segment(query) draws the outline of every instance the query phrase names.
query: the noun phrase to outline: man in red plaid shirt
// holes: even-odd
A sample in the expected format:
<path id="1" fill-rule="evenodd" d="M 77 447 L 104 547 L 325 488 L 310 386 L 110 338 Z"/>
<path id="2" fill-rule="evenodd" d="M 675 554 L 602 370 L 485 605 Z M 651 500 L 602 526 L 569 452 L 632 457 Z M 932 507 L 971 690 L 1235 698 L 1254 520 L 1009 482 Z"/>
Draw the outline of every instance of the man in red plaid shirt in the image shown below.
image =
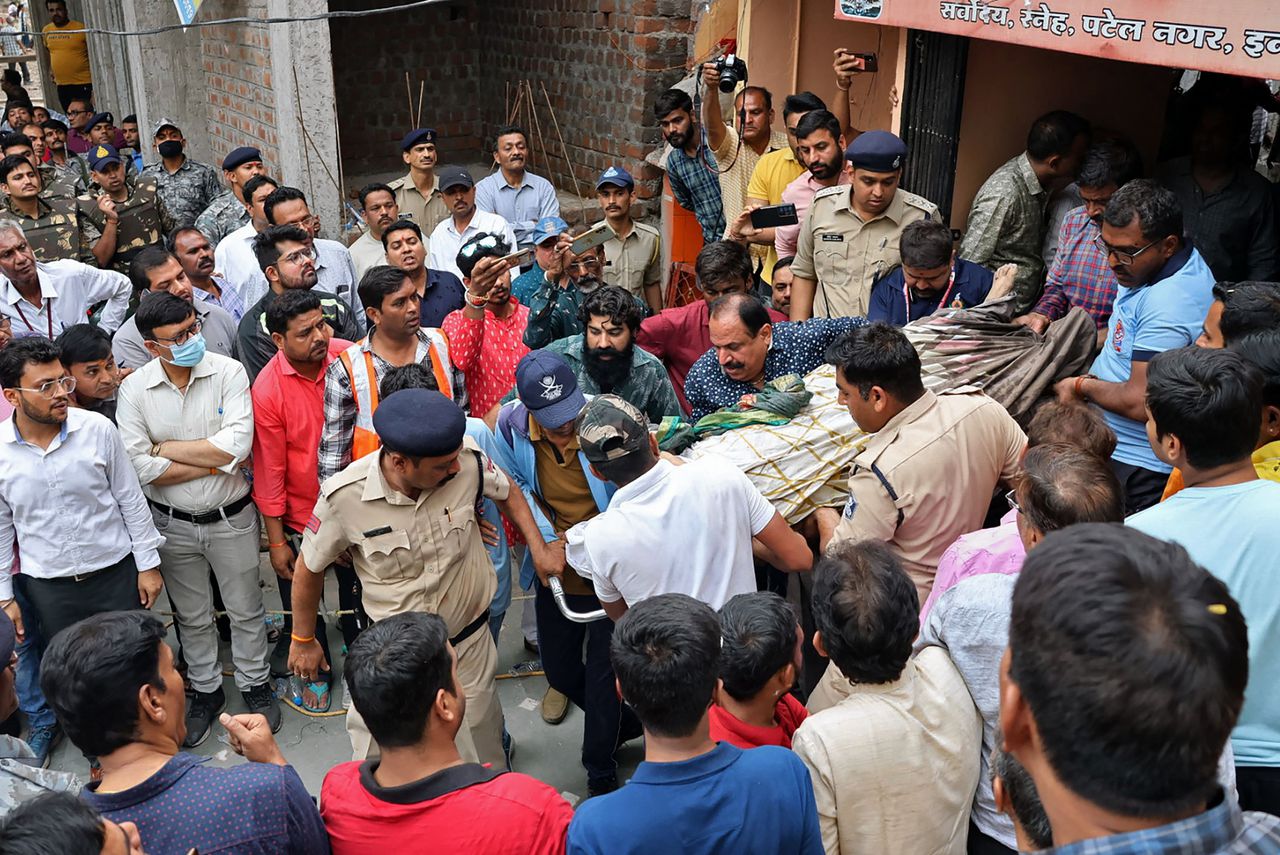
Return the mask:
<path id="1" fill-rule="evenodd" d="M 1116 293 L 1117 281 L 1098 242 L 1102 215 L 1111 196 L 1128 181 L 1142 176 L 1142 166 L 1139 153 L 1128 140 L 1110 140 L 1093 144 L 1085 155 L 1076 184 L 1084 204 L 1073 210 L 1064 218 L 1059 235 L 1058 251 L 1048 274 L 1042 297 L 1028 314 L 1015 318 L 1014 322 L 1043 333 L 1050 323 L 1064 316 L 1072 306 L 1079 306 L 1091 315 L 1099 331 L 1106 331 Z"/>

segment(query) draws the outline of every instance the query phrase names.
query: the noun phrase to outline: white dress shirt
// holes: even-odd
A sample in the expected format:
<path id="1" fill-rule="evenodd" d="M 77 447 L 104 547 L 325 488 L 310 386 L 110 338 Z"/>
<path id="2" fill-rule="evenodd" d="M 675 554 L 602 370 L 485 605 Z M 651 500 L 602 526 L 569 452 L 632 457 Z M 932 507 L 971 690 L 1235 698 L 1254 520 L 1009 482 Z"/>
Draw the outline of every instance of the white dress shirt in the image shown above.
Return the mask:
<path id="1" fill-rule="evenodd" d="M 114 332 L 125 319 L 132 288 L 129 278 L 118 272 L 96 268 L 71 259 L 36 263 L 41 291 L 40 305 L 26 301 L 7 277 L 0 276 L 0 312 L 10 318 L 14 336 L 33 334 L 56 338 L 65 327 L 87 322 L 90 307 L 102 301 L 107 301 L 98 325 L 109 332 Z"/>
<path id="2" fill-rule="evenodd" d="M 251 489 L 240 469 L 251 453 L 253 433 L 252 405 L 247 374 L 240 362 L 208 352 L 194 369 L 185 395 L 167 378 L 162 360 L 155 359 L 134 371 L 118 389 L 117 423 L 127 451 L 148 499 L 193 514 L 222 508 L 242 498 Z M 150 455 L 152 445 L 168 440 L 205 440 L 234 459 L 218 469 L 222 473 L 166 487 L 151 484 L 169 468 L 171 460 Z"/>
<path id="3" fill-rule="evenodd" d="M 159 534 L 119 433 L 107 418 L 83 409 L 70 408 L 61 432 L 45 450 L 21 439 L 13 416 L 0 423 L 0 601 L 13 598 L 11 573 L 15 543 L 21 551 L 21 572 L 35 578 L 63 578 L 105 569 L 132 553 L 139 572 L 159 567 L 158 549 L 165 539 Z"/>
<path id="4" fill-rule="evenodd" d="M 448 271 L 462 280 L 463 276 L 456 262 L 458 251 L 471 238 L 484 233 L 499 234 L 506 240 L 511 252 L 515 252 L 517 246 L 514 231 L 508 222 L 499 215 L 476 208 L 469 225 L 459 234 L 451 216 L 440 222 L 430 236 L 429 243 L 430 248 L 426 265 L 429 269 Z"/>
<path id="5" fill-rule="evenodd" d="M 251 245 L 257 233 L 251 223 L 234 230 L 219 243 L 215 251 L 215 267 L 242 299 L 247 310 L 255 305 L 268 291 L 269 285 Z M 361 330 L 365 330 L 365 315 L 356 289 L 358 284 L 355 268 L 350 252 L 340 242 L 324 239 L 315 239 L 317 283 L 314 287 L 318 290 L 330 293 L 347 303 L 356 317 Z"/>
<path id="6" fill-rule="evenodd" d="M 566 532 L 566 560 L 576 571 L 593 582 L 597 597 L 603 602 L 625 601 L 628 606 L 661 593 L 684 593 L 718 609 L 735 595 L 757 590 L 751 540 L 772 521 L 776 510 L 739 469 L 722 458 L 709 455 L 678 467 L 663 459 L 641 477 L 617 489 L 606 510 L 590 520 L 575 525 Z"/>
<path id="7" fill-rule="evenodd" d="M 249 222 L 226 235 L 215 247 L 215 270 L 237 293 L 246 307 L 251 307 L 265 294 L 268 286 L 252 248 L 252 242 L 257 233 L 253 223 Z"/>

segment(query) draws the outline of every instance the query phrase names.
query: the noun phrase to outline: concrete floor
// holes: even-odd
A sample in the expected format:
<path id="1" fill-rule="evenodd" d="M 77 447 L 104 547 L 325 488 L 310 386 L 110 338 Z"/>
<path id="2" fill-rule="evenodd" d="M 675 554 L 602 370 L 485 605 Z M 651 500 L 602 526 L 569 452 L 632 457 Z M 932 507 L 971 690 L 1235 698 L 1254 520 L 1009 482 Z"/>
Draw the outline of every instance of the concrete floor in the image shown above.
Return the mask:
<path id="1" fill-rule="evenodd" d="M 498 687 L 508 729 L 515 742 L 513 768 L 552 785 L 574 804 L 586 797 L 586 776 L 579 759 L 582 730 L 582 712 L 571 704 L 568 715 L 560 725 L 550 727 L 542 720 L 539 703 L 548 685 L 542 676 L 516 675 L 512 668 L 535 658 L 524 649 L 520 623 L 524 593 L 515 584 L 516 595 L 507 613 L 499 641 Z M 324 776 L 334 765 L 352 759 L 342 714 L 343 688 L 340 678 L 334 682 L 332 710 L 339 714 L 312 718 L 282 704 L 284 720 L 276 739 L 284 754 L 298 772 L 309 791 L 318 797 Z M 193 752 L 212 758 L 213 765 L 232 766 L 246 761 L 229 749 L 224 729 L 216 723 L 209 738 Z M 73 772 L 87 782 L 89 765 L 79 751 L 65 739 L 54 752 L 50 767 Z M 618 751 L 619 779 L 624 782 L 643 758 L 643 741 L 635 740 Z M 280 608 L 274 574 L 264 554 L 260 569 L 267 610 Z M 245 705 L 230 675 L 223 680 L 229 713 L 245 712 Z M 327 608 L 336 608 L 337 595 L 330 575 L 325 600 Z M 341 644 L 334 652 L 335 677 L 341 677 Z M 225 668 L 232 662 L 228 645 L 223 645 L 221 658 Z M 330 618 L 330 639 L 342 639 Z M 168 601 L 163 597 L 156 610 L 169 611 Z"/>

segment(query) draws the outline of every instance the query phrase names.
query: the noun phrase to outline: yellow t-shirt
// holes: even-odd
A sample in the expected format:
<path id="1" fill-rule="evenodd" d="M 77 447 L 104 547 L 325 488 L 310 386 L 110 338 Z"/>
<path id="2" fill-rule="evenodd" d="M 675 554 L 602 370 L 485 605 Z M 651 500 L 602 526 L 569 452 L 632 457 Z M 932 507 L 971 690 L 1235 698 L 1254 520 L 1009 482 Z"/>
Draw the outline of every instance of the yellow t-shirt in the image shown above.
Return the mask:
<path id="1" fill-rule="evenodd" d="M 86 34 L 82 32 L 65 32 L 85 29 L 82 21 L 70 20 L 64 27 L 60 28 L 51 23 L 44 26 L 42 30 L 44 40 L 50 55 L 52 75 L 56 85 L 79 85 L 92 83 Z"/>
<path id="2" fill-rule="evenodd" d="M 780 204 L 782 200 L 782 192 L 788 184 L 805 171 L 795 158 L 794 154 L 788 145 L 761 156 L 750 177 L 747 189 L 747 198 L 764 199 L 770 205 Z M 764 261 L 764 280 L 771 282 L 772 270 L 778 259 L 774 246 L 768 246 Z"/>

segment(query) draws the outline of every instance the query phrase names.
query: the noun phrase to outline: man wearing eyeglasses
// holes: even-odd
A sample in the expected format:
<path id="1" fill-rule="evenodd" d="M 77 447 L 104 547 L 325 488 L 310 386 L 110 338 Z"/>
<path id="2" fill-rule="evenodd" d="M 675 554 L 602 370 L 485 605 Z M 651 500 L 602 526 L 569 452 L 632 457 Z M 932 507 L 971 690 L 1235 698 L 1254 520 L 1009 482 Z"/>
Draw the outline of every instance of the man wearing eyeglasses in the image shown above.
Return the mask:
<path id="1" fill-rule="evenodd" d="M 253 248 L 261 271 L 269 283 L 269 289 L 243 316 L 238 329 L 237 355 L 252 381 L 275 354 L 276 349 L 266 325 L 265 316 L 268 303 L 277 295 L 287 290 L 302 289 L 313 290 L 320 298 L 322 311 L 336 337 L 354 342 L 362 337 L 361 329 L 344 299 L 318 287 L 317 252 L 304 228 L 292 225 L 273 225 L 256 235 L 253 241 Z"/>
<path id="2" fill-rule="evenodd" d="M 106 417 L 69 405 L 75 382 L 61 362 L 57 345 L 41 336 L 11 343 L 0 352 L 0 382 L 5 400 L 15 409 L 13 417 L 0 422 L 0 605 L 14 622 L 19 642 L 25 637 L 23 617 L 14 600 L 14 581 L 10 574 L 15 546 L 21 550 L 23 588 L 47 639 L 73 623 L 103 611 L 151 608 L 162 590 L 158 551 L 165 539 L 157 531 L 120 434 Z"/>
<path id="3" fill-rule="evenodd" d="M 436 226 L 429 237 L 427 268 L 446 271 L 462 280 L 462 276 L 456 260 L 459 250 L 474 236 L 484 233 L 496 234 L 504 238 L 509 246 L 516 246 L 515 234 L 510 224 L 501 215 L 477 209 L 475 181 L 467 170 L 456 166 L 445 166 L 438 171 L 439 187 L 451 215 Z"/>
<path id="4" fill-rule="evenodd" d="M 364 309 L 357 292 L 358 281 L 354 261 L 349 250 L 339 242 L 318 237 L 321 224 L 318 216 L 311 214 L 304 192 L 294 187 L 280 186 L 264 200 L 263 207 L 267 222 L 271 225 L 288 225 L 300 227 L 307 234 L 308 246 L 314 251 L 318 290 L 335 295 L 348 304 L 357 327 L 364 332 Z"/>
<path id="5" fill-rule="evenodd" d="M 1133 514 L 1159 502 L 1172 467 L 1157 457 L 1148 440 L 1146 428 L 1146 382 L 1148 362 L 1158 353 L 1194 344 L 1213 299 L 1214 275 L 1199 252 L 1183 239 L 1183 211 L 1174 193 L 1149 180 L 1137 180 L 1125 185 L 1113 195 L 1105 210 L 1098 244 L 1119 285 L 1105 341 L 1088 374 L 1061 380 L 1054 389 L 1060 401 L 1084 400 L 1099 406 L 1118 441 L 1111 462 L 1124 490 L 1126 514 Z"/>
<path id="6" fill-rule="evenodd" d="M 215 574 L 229 620 L 235 681 L 250 712 L 265 715 L 273 732 L 280 728 L 281 714 L 271 687 L 262 593 L 259 583 L 259 521 L 244 468 L 252 450 L 253 422 L 249 381 L 243 367 L 232 359 L 208 352 L 192 303 L 171 294 L 154 294 L 141 304 L 134 318 L 148 350 L 155 358 L 126 378 L 118 393 L 117 422 L 129 457 L 147 496 L 155 523 L 167 539 L 160 550 L 161 565 L 189 668 L 185 747 L 201 743 L 225 703 L 209 573 Z"/>

